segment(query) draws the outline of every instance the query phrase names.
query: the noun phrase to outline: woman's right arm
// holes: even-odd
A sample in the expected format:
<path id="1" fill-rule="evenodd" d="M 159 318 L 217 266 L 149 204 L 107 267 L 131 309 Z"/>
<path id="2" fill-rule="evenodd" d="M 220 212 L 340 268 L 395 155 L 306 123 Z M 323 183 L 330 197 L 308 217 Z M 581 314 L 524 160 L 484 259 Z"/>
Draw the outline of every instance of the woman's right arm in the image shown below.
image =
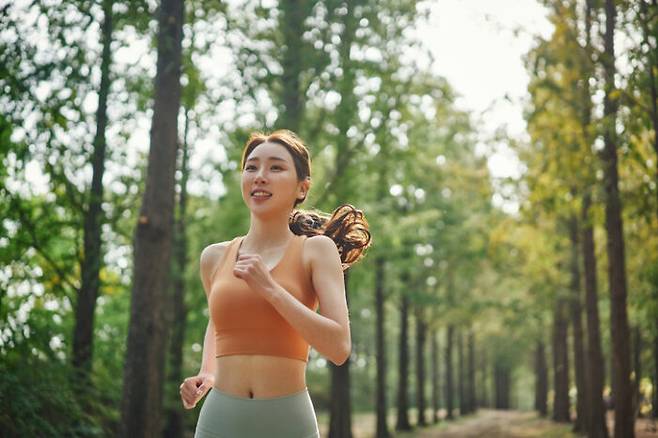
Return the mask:
<path id="1" fill-rule="evenodd" d="M 214 336 L 215 328 L 210 314 L 209 319 L 204 338 L 201 367 L 199 373 L 195 376 L 186 378 L 180 386 L 180 392 L 184 408 L 189 409 L 194 408 L 199 399 L 203 397 L 212 386 L 214 386 L 216 369 L 215 346 L 215 340 Z M 212 277 L 225 252 L 228 242 L 208 245 L 202 252 L 200 259 L 200 276 L 207 299 L 209 296 Z"/>
<path id="2" fill-rule="evenodd" d="M 215 270 L 225 251 L 226 242 L 220 243 L 207 246 L 202 252 L 200 258 L 200 276 L 207 299 L 210 292 L 210 282 Z M 212 375 L 214 381 L 216 368 L 215 351 L 215 340 L 214 335 L 215 330 L 211 315 L 209 315 L 209 320 L 206 329 L 203 346 L 202 360 L 199 375 L 206 373 Z"/>

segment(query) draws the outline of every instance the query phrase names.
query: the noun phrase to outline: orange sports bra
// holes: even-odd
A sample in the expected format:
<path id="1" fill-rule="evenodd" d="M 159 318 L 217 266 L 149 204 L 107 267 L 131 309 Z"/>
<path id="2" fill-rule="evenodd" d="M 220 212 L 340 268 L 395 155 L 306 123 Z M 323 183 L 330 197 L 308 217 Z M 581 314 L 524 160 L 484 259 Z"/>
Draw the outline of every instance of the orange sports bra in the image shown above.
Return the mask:
<path id="1" fill-rule="evenodd" d="M 308 362 L 309 345 L 305 340 L 266 299 L 250 288 L 246 282 L 232 274 L 239 248 L 245 236 L 238 236 L 229 243 L 211 279 L 208 301 L 209 310 L 215 329 L 216 357 L 240 354 L 258 354 L 288 357 Z M 317 311 L 319 304 L 310 276 L 306 274 L 302 261 L 302 250 L 306 235 L 297 235 L 292 238 L 279 262 L 270 272 L 273 278 L 277 282 L 288 292 L 310 309 Z"/>

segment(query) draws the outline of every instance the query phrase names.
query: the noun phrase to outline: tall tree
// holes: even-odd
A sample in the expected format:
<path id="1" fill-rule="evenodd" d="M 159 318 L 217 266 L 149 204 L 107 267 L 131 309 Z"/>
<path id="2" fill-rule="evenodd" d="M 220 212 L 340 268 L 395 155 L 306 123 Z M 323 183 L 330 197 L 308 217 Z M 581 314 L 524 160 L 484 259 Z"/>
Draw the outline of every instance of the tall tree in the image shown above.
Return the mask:
<path id="1" fill-rule="evenodd" d="M 384 290 L 386 270 L 384 257 L 380 256 L 375 259 L 375 297 L 376 319 L 376 340 L 377 382 L 375 398 L 376 410 L 376 429 L 375 436 L 378 438 L 388 438 L 390 435 L 387 423 L 387 413 L 388 413 L 385 388 L 386 388 L 386 346 L 384 329 L 385 325 L 384 312 Z"/>
<path id="2" fill-rule="evenodd" d="M 441 393 L 440 388 L 440 367 L 438 335 L 438 329 L 431 329 L 431 370 L 432 378 L 431 376 L 432 384 L 432 422 L 437 424 L 440 420 L 439 414 Z"/>
<path id="3" fill-rule="evenodd" d="M 548 377 L 548 371 L 546 362 L 545 345 L 543 339 L 536 340 L 535 355 L 535 401 L 534 406 L 540 416 L 545 417 L 547 413 Z"/>
<path id="4" fill-rule="evenodd" d="M 119 435 L 124 436 L 154 436 L 161 433 L 161 419 L 162 387 L 164 379 L 165 337 L 165 301 L 169 272 L 174 216 L 175 175 L 178 140 L 178 128 L 177 124 L 181 95 L 181 59 L 184 0 L 161 0 L 158 17 L 157 62 L 154 89 L 155 94 L 150 137 L 150 145 L 145 190 L 134 237 L 134 269 L 131 299 L 131 310 L 124 373 L 122 408 Z"/>
<path id="5" fill-rule="evenodd" d="M 609 437 L 605 416 L 605 406 L 603 402 L 603 390 L 605 377 L 604 360 L 601 345 L 600 327 L 598 305 L 598 289 L 595 248 L 591 212 L 590 214 L 591 198 L 589 192 L 586 192 L 583 197 L 581 218 L 582 224 L 582 246 L 587 315 L 587 349 L 588 353 L 589 413 L 588 438 L 605 438 Z"/>
<path id="6" fill-rule="evenodd" d="M 447 419 L 454 419 L 453 411 L 454 405 L 454 394 L 453 371 L 453 356 L 454 334 L 455 329 L 453 325 L 449 324 L 446 333 L 445 362 L 446 388 L 445 393 L 446 401 Z"/>
<path id="7" fill-rule="evenodd" d="M 103 177 L 105 170 L 105 158 L 108 96 L 111 84 L 110 71 L 112 60 L 111 48 L 114 27 L 112 6 L 113 2 L 108 0 L 102 0 L 103 18 L 101 29 L 102 51 L 100 65 L 101 76 L 96 117 L 96 130 L 93 143 L 92 163 L 92 180 L 84 216 L 84 248 L 81 266 L 81 284 L 77 299 L 75 311 L 75 324 L 73 334 L 72 364 L 77 373 L 76 381 L 81 391 L 89 388 L 93 349 L 94 317 L 100 282 L 99 275 L 102 257 L 101 244 L 101 229 L 103 216 L 101 207 L 103 199 Z"/>
<path id="8" fill-rule="evenodd" d="M 457 346 L 458 364 L 457 368 L 458 372 L 458 387 L 459 409 L 460 416 L 464 416 L 467 411 L 467 406 L 465 386 L 466 372 L 466 363 L 464 351 L 464 331 L 463 327 L 459 327 L 457 333 Z"/>
<path id="9" fill-rule="evenodd" d="M 605 0 L 605 22 L 604 51 L 602 58 L 605 82 L 603 131 L 604 147 L 601 153 L 603 164 L 603 183 L 605 191 L 605 224 L 607 240 L 608 268 L 608 275 L 611 305 L 611 324 L 612 354 L 614 363 L 613 388 L 615 395 L 615 420 L 614 433 L 615 437 L 634 438 L 634 419 L 632 407 L 632 396 L 630 352 L 630 336 L 627 309 L 627 287 L 621 200 L 619 194 L 616 119 L 619 103 L 615 83 L 616 68 L 614 39 L 617 10 L 614 0 Z"/>
<path id="10" fill-rule="evenodd" d="M 573 340 L 572 344 L 573 350 L 575 382 L 577 391 L 576 402 L 576 417 L 573 428 L 574 432 L 583 432 L 587 430 L 588 406 L 587 396 L 588 390 L 586 375 L 586 369 L 584 353 L 585 347 L 583 340 L 584 336 L 582 323 L 581 290 L 580 254 L 579 237 L 579 225 L 575 215 L 572 214 L 568 220 L 567 228 L 568 227 L 570 242 L 570 259 L 569 263 L 571 274 L 570 288 L 572 295 L 570 301 L 570 309 Z"/>
<path id="11" fill-rule="evenodd" d="M 416 334 L 415 338 L 416 358 L 415 362 L 416 368 L 416 405 L 418 414 L 417 417 L 417 425 L 422 427 L 427 425 L 426 412 L 425 381 L 426 376 L 425 369 L 425 350 L 427 326 L 422 305 L 417 304 L 414 306 L 415 312 L 415 322 Z"/>
<path id="12" fill-rule="evenodd" d="M 558 297 L 555 302 L 553 322 L 553 369 L 554 377 L 553 381 L 554 387 L 553 420 L 561 422 L 570 422 L 569 383 L 568 336 L 568 319 L 566 313 L 567 307 L 567 303 L 564 298 Z"/>
<path id="13" fill-rule="evenodd" d="M 593 180 L 592 176 L 594 172 L 590 171 L 587 180 L 589 186 L 584 189 L 582 196 L 580 219 L 581 223 L 583 264 L 587 326 L 588 397 L 589 403 L 587 432 L 589 438 L 608 438 L 609 435 L 605 415 L 605 406 L 603 402 L 603 392 L 605 376 L 603 352 L 601 346 L 600 323 L 598 305 L 598 288 L 595 244 L 593 232 L 593 220 L 591 212 Z M 593 7 L 593 0 L 586 0 L 584 7 L 585 44 L 583 48 L 584 52 L 584 76 L 588 79 L 583 81 L 582 92 L 582 111 L 580 116 L 585 144 L 591 147 L 593 141 L 591 132 L 592 105 L 589 79 L 593 76 L 592 50 L 591 35 Z"/>
<path id="14" fill-rule="evenodd" d="M 409 299 L 408 295 L 403 293 L 401 296 L 400 311 L 399 313 L 400 317 L 399 327 L 400 327 L 398 347 L 398 377 L 397 400 L 396 406 L 397 408 L 397 417 L 395 431 L 406 431 L 411 430 L 411 425 L 408 415 L 409 400 L 408 402 L 409 373 L 408 328 L 409 322 L 408 318 L 409 310 Z M 410 278 L 408 274 L 405 270 L 401 275 L 401 280 L 406 284 Z"/>
<path id="15" fill-rule="evenodd" d="M 351 423 L 350 375 L 349 368 L 350 358 L 348 358 L 344 364 L 337 366 L 331 362 L 329 363 L 332 381 L 331 390 L 331 396 L 329 426 L 328 438 L 341 437 L 351 438 L 352 434 Z M 349 268 L 344 274 L 345 290 L 348 290 Z"/>
<path id="16" fill-rule="evenodd" d="M 475 336 L 473 327 L 469 327 L 467 337 L 467 375 L 466 386 L 467 406 L 466 413 L 474 413 L 476 409 L 476 401 L 475 390 L 476 386 L 475 379 L 476 381 L 475 370 Z"/>

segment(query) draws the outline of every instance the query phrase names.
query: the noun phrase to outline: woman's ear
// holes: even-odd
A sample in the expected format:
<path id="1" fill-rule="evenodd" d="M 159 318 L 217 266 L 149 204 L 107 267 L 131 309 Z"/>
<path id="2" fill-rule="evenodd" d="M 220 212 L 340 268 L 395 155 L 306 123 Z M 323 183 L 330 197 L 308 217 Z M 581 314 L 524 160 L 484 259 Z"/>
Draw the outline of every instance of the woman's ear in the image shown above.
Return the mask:
<path id="1" fill-rule="evenodd" d="M 307 177 L 301 186 L 299 195 L 300 195 L 302 200 L 304 200 L 308 194 L 310 187 L 311 183 L 310 182 L 310 177 Z"/>

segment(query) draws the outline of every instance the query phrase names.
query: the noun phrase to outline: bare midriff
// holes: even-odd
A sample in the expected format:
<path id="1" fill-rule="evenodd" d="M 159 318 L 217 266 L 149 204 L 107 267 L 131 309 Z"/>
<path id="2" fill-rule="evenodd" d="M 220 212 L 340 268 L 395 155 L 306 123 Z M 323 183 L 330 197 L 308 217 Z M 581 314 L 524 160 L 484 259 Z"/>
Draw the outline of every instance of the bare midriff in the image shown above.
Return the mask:
<path id="1" fill-rule="evenodd" d="M 306 385 L 305 376 L 306 362 L 298 359 L 284 357 L 264 355 L 253 355 L 232 355 L 216 357 L 216 370 L 214 387 L 219 390 L 232 395 L 245 398 L 267 398 L 278 397 L 299 392 L 305 389 Z"/>

